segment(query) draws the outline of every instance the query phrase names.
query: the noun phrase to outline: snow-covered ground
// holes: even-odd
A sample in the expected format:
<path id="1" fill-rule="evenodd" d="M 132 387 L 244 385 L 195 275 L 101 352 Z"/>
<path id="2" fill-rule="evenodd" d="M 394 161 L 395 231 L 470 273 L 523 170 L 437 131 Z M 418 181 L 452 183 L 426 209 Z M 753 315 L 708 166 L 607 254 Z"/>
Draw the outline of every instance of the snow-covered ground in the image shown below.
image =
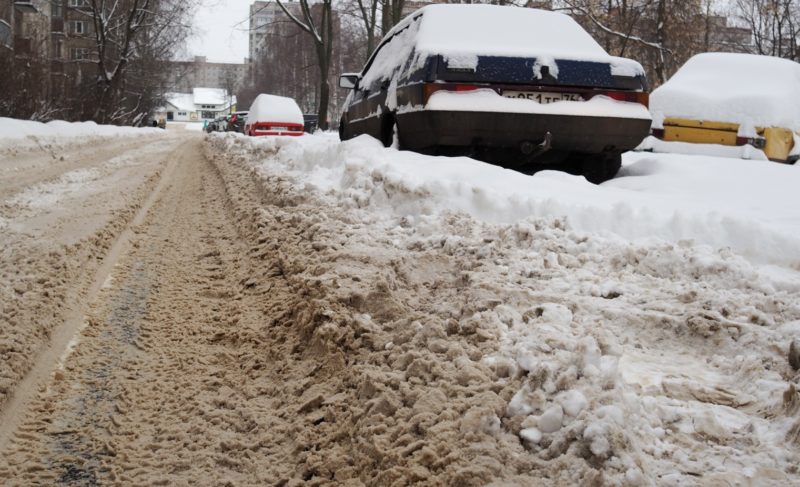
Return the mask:
<path id="1" fill-rule="evenodd" d="M 10 141 L 30 137 L 59 138 L 65 138 L 95 136 L 112 136 L 116 137 L 150 135 L 164 133 L 158 128 L 143 128 L 107 125 L 99 125 L 93 122 L 74 122 L 54 121 L 46 123 L 6 118 L 0 118 L 0 142 L 7 146 L 17 142 Z"/>
<path id="2" fill-rule="evenodd" d="M 247 409 L 257 423 L 269 426 L 269 414 L 294 421 L 291 433 L 314 438 L 317 451 L 270 458 L 298 465 L 315 461 L 345 478 L 389 486 L 420 478 L 437 485 L 794 485 L 800 483 L 800 374 L 790 363 L 790 344 L 800 337 L 800 214 L 796 199 L 800 168 L 765 161 L 675 154 L 627 153 L 620 176 L 599 186 L 557 171 L 528 176 L 465 158 L 430 157 L 386 148 L 367 136 L 342 143 L 332 133 L 289 138 L 250 138 L 231 133 L 203 136 L 229 201 L 253 241 L 243 242 L 247 259 L 268 255 L 277 264 L 248 269 L 249 286 L 265 285 L 277 273 L 291 285 L 308 311 L 288 313 L 283 333 L 295 333 L 309 353 L 340 368 L 334 376 L 297 369 L 290 385 L 319 409 L 337 407 L 335 421 L 303 416 L 305 407 L 279 410 Z M 2 212 L 9 230 L 26 225 L 18 237 L 7 230 L 4 301 L 25 305 L 54 302 L 49 288 L 39 292 L 37 276 L 62 267 L 60 254 L 30 253 L 35 246 L 65 241 L 81 228 L 90 237 L 102 224 L 114 229 L 123 216 L 106 225 L 113 204 L 135 206 L 157 169 L 183 139 L 159 138 L 142 152 L 138 138 L 66 152 L 54 146 L 21 157 L 13 152 L 27 140 L 1 145 L 11 157 L 0 157 Z M 23 333 L 56 313 L 47 306 L 15 315 L 8 343 L 25 342 L 12 378 L 0 383 L 0 392 L 10 392 L 47 331 Z M 255 355 L 264 354 L 262 340 L 273 340 L 273 317 L 266 314 L 240 333 L 259 332 Z M 83 248 L 96 252 L 114 233 L 102 229 L 104 237 Z M 74 263 L 99 261 L 95 253 L 79 261 L 70 250 Z M 202 137 L 179 131 L 196 144 Z M 263 380 L 255 368 L 248 380 Z M 62 219 L 61 206 L 74 211 Z"/>
<path id="3" fill-rule="evenodd" d="M 307 136 L 294 140 L 214 134 L 210 143 L 226 157 L 248 160 L 265 181 L 292 180 L 296 191 L 327 202 L 347 213 L 352 225 L 337 244 L 353 262 L 334 270 L 316 270 L 309 278 L 334 283 L 331 292 L 338 292 L 347 275 L 356 273 L 364 294 L 377 285 L 394 302 L 415 302 L 424 298 L 389 277 L 367 279 L 369 262 L 390 259 L 391 265 L 432 273 L 429 292 L 441 299 L 432 309 L 416 308 L 415 334 L 428 337 L 429 349 L 435 351 L 436 319 L 455 318 L 459 334 L 477 334 L 493 350 L 455 364 L 465 374 L 473 367 L 490 367 L 498 388 L 521 376 L 522 382 L 501 413 L 465 417 L 461 426 L 496 438 L 498 451 L 506 451 L 509 432 L 535 457 L 534 464 L 556 482 L 587 482 L 596 468 L 610 485 L 694 485 L 700 481 L 752 485 L 783 485 L 798 481 L 798 374 L 787 361 L 790 345 L 800 334 L 800 206 L 793 203 L 800 180 L 800 168 L 761 161 L 670 154 L 628 153 L 620 176 L 598 187 L 579 177 L 551 171 L 528 176 L 464 158 L 440 158 L 387 149 L 368 136 L 341 143 L 332 135 Z M 461 276 L 436 275 L 436 266 L 418 268 L 410 262 L 434 260 L 431 254 L 460 261 Z M 371 329 L 395 330 L 398 322 L 364 315 Z M 450 280 L 461 282 L 451 296 L 442 291 Z"/>
<path id="4" fill-rule="evenodd" d="M 240 142 L 276 154 L 270 163 L 324 191 L 331 192 L 347 206 L 364 207 L 391 215 L 418 218 L 436 215 L 444 211 L 461 211 L 488 223 L 511 223 L 533 217 L 565 218 L 570 229 L 636 242 L 651 241 L 678 242 L 688 240 L 718 248 L 726 247 L 759 263 L 800 267 L 800 205 L 794 204 L 796 188 L 800 188 L 800 167 L 753 160 L 671 154 L 627 153 L 624 158 L 624 166 L 617 178 L 599 186 L 588 183 L 583 177 L 548 171 L 529 176 L 466 158 L 431 157 L 385 148 L 367 135 L 342 144 L 333 136 L 307 137 L 295 142 L 282 139 L 244 139 Z"/>

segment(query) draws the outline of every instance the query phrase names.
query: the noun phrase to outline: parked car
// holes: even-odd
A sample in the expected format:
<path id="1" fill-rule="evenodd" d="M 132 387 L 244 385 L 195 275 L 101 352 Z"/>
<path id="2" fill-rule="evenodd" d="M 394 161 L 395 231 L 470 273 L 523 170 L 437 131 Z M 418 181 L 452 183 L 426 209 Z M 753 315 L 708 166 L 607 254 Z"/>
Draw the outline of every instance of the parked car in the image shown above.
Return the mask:
<path id="1" fill-rule="evenodd" d="M 207 123 L 206 127 L 206 131 L 209 133 L 217 131 L 223 131 L 224 123 L 224 117 L 216 117 Z"/>
<path id="2" fill-rule="evenodd" d="M 649 134 L 648 87 L 643 68 L 635 61 L 610 56 L 571 17 L 558 13 L 528 8 L 453 4 L 426 6 L 404 19 L 385 36 L 360 73 L 342 75 L 339 86 L 352 90 L 346 101 L 340 125 L 342 141 L 366 133 L 390 146 L 396 137 L 399 148 L 432 154 L 465 155 L 525 172 L 534 172 L 541 169 L 560 169 L 586 176 L 590 181 L 601 182 L 614 176 L 620 167 L 621 153 L 637 146 Z"/>
<path id="3" fill-rule="evenodd" d="M 303 114 L 304 122 L 304 131 L 308 133 L 312 133 L 317 130 L 318 126 L 318 115 L 314 114 Z"/>
<path id="4" fill-rule="evenodd" d="M 223 132 L 226 130 L 227 126 L 227 115 L 223 115 L 214 119 L 214 130 L 216 131 Z"/>
<path id="5" fill-rule="evenodd" d="M 244 130 L 246 135 L 255 136 L 272 135 L 297 136 L 304 134 L 304 121 L 302 113 L 294 99 L 285 97 L 267 94 L 260 94 L 256 98 L 250 108 Z"/>
<path id="6" fill-rule="evenodd" d="M 800 64 L 789 60 L 762 55 L 725 53 L 707 53 L 694 56 L 681 67 L 672 78 L 651 94 L 651 111 L 653 115 L 653 136 L 667 142 L 682 142 L 692 144 L 709 144 L 745 148 L 735 153 L 739 156 L 752 157 L 752 149 L 748 150 L 745 145 L 762 151 L 769 160 L 781 162 L 795 162 L 800 154 L 800 147 L 796 142 L 800 133 Z M 662 150 L 710 152 L 702 148 L 677 144 L 659 146 Z"/>
<path id="7" fill-rule="evenodd" d="M 228 121 L 226 131 L 231 131 L 235 132 L 244 133 L 244 127 L 247 119 L 248 111 L 237 111 L 230 115 Z"/>

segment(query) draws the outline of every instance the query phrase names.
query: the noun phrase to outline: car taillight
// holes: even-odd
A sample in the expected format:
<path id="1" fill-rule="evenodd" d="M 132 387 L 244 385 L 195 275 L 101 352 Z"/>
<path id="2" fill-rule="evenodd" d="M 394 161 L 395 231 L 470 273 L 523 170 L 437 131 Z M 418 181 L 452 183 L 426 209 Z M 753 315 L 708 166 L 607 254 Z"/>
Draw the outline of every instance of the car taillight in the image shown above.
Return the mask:
<path id="1" fill-rule="evenodd" d="M 748 145 L 748 144 L 758 149 L 763 149 L 766 143 L 766 139 L 762 137 L 741 137 L 737 136 L 736 141 L 736 146 Z"/>
<path id="2" fill-rule="evenodd" d="M 427 103 L 430 97 L 434 93 L 441 90 L 448 91 L 463 92 L 476 90 L 483 87 L 480 86 L 467 84 L 438 83 L 437 83 L 424 83 L 424 103 Z"/>
<path id="3" fill-rule="evenodd" d="M 592 96 L 603 95 L 601 96 L 606 96 L 615 100 L 641 104 L 648 108 L 649 104 L 649 93 L 645 92 L 621 91 L 601 91 L 599 92 L 592 93 Z"/>

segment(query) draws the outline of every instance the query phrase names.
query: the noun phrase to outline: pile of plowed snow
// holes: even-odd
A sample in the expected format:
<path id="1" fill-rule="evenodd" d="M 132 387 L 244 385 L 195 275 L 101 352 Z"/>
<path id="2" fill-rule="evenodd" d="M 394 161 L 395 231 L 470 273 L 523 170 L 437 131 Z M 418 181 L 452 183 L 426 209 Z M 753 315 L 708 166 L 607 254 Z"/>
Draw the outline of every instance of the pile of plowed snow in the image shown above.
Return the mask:
<path id="1" fill-rule="evenodd" d="M 800 266 L 800 205 L 790 204 L 800 183 L 800 168 L 766 162 L 703 156 L 633 153 L 625 154 L 625 165 L 617 178 L 599 186 L 588 183 L 583 177 L 548 171 L 529 176 L 466 158 L 433 157 L 384 148 L 374 139 L 365 136 L 343 143 L 332 137 L 307 137 L 294 141 L 281 138 L 237 140 L 237 144 L 274 155 L 265 167 L 274 168 L 293 175 L 322 191 L 330 191 L 344 206 L 369 208 L 388 215 L 423 218 L 447 211 L 464 212 L 484 222 L 509 223 L 532 217 L 565 218 L 569 228 L 628 241 L 646 241 L 652 239 L 673 242 L 688 240 L 718 248 L 725 247 L 760 263 Z"/>
<path id="2" fill-rule="evenodd" d="M 347 349 L 347 376 L 364 377 L 352 408 L 367 408 L 338 438 L 349 438 L 369 461 L 359 467 L 360 479 L 382 479 L 399 485 L 421 478 L 445 484 L 577 485 L 592 482 L 620 485 L 684 485 L 698 482 L 780 485 L 799 482 L 800 376 L 788 362 L 790 344 L 800 333 L 800 276 L 789 266 L 800 262 L 800 210 L 785 204 L 800 176 L 796 168 L 761 162 L 680 156 L 630 155 L 620 178 L 598 187 L 578 177 L 552 172 L 529 177 L 464 158 L 436 158 L 384 149 L 368 137 L 342 143 L 334 138 L 250 139 L 228 134 L 209 137 L 215 156 L 249 166 L 262 178 L 266 189 L 281 181 L 281 190 L 270 194 L 271 212 L 301 229 L 313 226 L 308 265 L 287 265 L 283 272 L 309 283 L 317 299 L 335 303 L 340 315 L 314 332 Z M 308 378 L 308 387 L 325 389 L 324 379 Z"/>

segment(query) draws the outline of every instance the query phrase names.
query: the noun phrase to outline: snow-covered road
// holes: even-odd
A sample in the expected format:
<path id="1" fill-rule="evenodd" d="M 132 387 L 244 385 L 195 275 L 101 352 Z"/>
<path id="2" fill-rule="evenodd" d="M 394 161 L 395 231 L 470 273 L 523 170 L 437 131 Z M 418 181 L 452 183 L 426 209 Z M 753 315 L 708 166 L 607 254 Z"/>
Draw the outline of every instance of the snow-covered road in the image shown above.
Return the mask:
<path id="1" fill-rule="evenodd" d="M 794 204 L 800 168 L 759 161 L 642 153 L 627 154 L 621 177 L 597 187 L 577 177 L 551 172 L 530 177 L 467 159 L 432 158 L 383 148 L 367 137 L 343 143 L 327 135 L 255 140 L 231 134 L 204 136 L 202 158 L 199 133 L 164 137 L 153 134 L 141 159 L 111 153 L 102 164 L 81 164 L 72 156 L 54 164 L 73 164 L 61 172 L 5 147 L 21 178 L 0 179 L 7 228 L 40 229 L 39 239 L 56 238 L 45 216 L 103 201 L 135 203 L 154 193 L 109 278 L 91 300 L 74 299 L 89 325 L 45 392 L 19 413 L 19 428 L 0 454 L 0 482 L 7 484 L 99 482 L 321 485 L 788 485 L 800 482 L 800 374 L 789 364 L 789 345 L 800 337 L 800 205 Z M 13 303 L 16 317 L 53 305 L 46 288 L 37 287 L 45 268 L 27 266 L 21 295 L 10 264 L 4 268 L 4 311 Z M 100 257 L 120 230 L 100 214 L 77 228 L 110 228 L 104 238 L 82 244 Z M 47 339 L 22 320 L 0 331 L 33 349 Z M 96 267 L 60 276 L 61 286 L 79 293 Z M 103 195 L 136 187 L 140 196 L 105 200 Z M 37 239 L 17 242 L 6 235 L 17 256 Z M 161 173 L 160 190 L 141 178 Z M 177 144 L 185 144 L 174 159 L 164 156 Z"/>

